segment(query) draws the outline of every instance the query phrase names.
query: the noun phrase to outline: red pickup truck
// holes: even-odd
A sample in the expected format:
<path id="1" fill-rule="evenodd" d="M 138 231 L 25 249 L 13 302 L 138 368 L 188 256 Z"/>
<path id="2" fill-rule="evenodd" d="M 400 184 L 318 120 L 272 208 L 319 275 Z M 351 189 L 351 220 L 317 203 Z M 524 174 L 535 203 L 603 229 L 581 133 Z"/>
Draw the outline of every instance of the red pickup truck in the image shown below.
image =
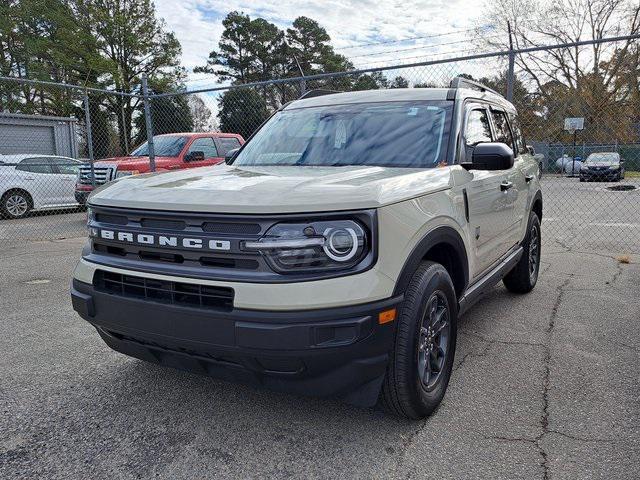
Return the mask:
<path id="1" fill-rule="evenodd" d="M 208 133 L 174 133 L 154 136 L 154 147 L 156 171 L 164 171 L 213 165 L 223 162 L 226 153 L 230 150 L 237 149 L 245 142 L 241 135 L 229 133 L 210 132 Z M 148 153 L 148 142 L 145 142 L 127 156 L 102 159 L 94 163 L 93 178 L 90 164 L 85 164 L 80 167 L 75 189 L 75 198 L 81 205 L 85 204 L 88 196 L 95 187 L 120 177 L 149 172 L 150 168 Z"/>

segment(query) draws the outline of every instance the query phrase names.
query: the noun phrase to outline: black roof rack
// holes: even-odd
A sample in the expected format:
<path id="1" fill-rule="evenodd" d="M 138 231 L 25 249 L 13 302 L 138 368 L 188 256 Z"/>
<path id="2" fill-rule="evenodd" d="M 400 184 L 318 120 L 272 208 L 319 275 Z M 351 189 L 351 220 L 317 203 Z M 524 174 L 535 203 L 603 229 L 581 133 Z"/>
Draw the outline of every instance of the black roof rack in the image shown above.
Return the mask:
<path id="1" fill-rule="evenodd" d="M 468 88 L 491 93 L 498 95 L 502 97 L 502 95 L 496 91 L 478 82 L 462 77 L 456 77 L 451 80 L 449 87 L 454 89 L 461 88 Z"/>
<path id="2" fill-rule="evenodd" d="M 327 95 L 339 93 L 344 93 L 339 91 L 334 90 L 320 89 L 316 89 L 314 90 L 309 90 L 299 97 L 299 99 L 305 99 L 310 98 Z"/>

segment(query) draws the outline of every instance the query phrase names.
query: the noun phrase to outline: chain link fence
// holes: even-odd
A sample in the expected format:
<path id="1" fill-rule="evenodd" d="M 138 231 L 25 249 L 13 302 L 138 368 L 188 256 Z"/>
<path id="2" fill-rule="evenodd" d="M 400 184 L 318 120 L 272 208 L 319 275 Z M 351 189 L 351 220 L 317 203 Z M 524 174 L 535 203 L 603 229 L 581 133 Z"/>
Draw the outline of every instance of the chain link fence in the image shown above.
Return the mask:
<path id="1" fill-rule="evenodd" d="M 238 147 L 278 108 L 312 89 L 347 91 L 389 88 L 447 87 L 453 77 L 462 76 L 478 80 L 510 98 L 518 110 L 523 134 L 541 169 L 545 209 L 544 230 L 547 240 L 568 248 L 593 248 L 621 253 L 640 253 L 640 76 L 623 62 L 613 74 L 603 73 L 604 67 L 588 66 L 593 72 L 563 81 L 557 71 L 548 71 L 538 65 L 545 55 L 558 59 L 594 42 L 581 42 L 569 45 L 483 54 L 453 59 L 322 74 L 304 78 L 278 79 L 247 85 L 205 87 L 177 93 L 152 92 L 142 84 L 137 94 L 126 94 L 0 77 L 0 242 L 51 239 L 85 235 L 83 204 L 94 187 L 125 175 L 210 165 L 221 162 L 228 150 Z M 599 42 L 615 57 L 624 38 Z M 567 119 L 582 119 L 581 130 L 565 130 Z M 622 160 L 620 169 L 614 168 L 617 159 Z"/>

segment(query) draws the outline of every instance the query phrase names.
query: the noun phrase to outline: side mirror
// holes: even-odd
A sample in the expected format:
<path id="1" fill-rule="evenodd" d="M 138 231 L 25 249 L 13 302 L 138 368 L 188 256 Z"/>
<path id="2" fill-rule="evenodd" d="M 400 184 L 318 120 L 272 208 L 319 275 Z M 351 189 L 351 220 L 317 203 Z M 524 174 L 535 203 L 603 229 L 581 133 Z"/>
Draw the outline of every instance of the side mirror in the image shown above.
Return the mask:
<path id="1" fill-rule="evenodd" d="M 509 146 L 503 143 L 491 142 L 493 143 L 480 143 L 475 146 L 472 156 L 472 163 L 464 165 L 468 170 L 472 169 L 477 170 L 504 170 L 512 168 L 514 164 L 514 152 Z"/>
<path id="2" fill-rule="evenodd" d="M 204 161 L 205 159 L 204 152 L 202 151 L 190 151 L 185 157 L 185 161 L 189 162 L 194 161 Z"/>
<path id="3" fill-rule="evenodd" d="M 225 163 L 227 164 L 231 164 L 232 162 L 239 150 L 239 148 L 234 148 L 236 149 L 232 149 L 226 152 L 225 157 Z"/>

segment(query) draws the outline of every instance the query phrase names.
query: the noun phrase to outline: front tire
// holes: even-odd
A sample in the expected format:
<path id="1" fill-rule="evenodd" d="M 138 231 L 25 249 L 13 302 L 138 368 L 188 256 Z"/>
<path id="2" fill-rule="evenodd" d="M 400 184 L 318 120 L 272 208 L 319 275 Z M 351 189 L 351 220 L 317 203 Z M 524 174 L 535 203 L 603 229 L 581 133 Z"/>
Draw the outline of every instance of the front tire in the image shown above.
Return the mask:
<path id="1" fill-rule="evenodd" d="M 412 278 L 407 288 L 396 328 L 394 343 L 381 394 L 382 405 L 389 411 L 397 415 L 413 419 L 423 418 L 433 413 L 439 405 L 445 394 L 451 374 L 455 352 L 457 331 L 457 300 L 453 284 L 447 271 L 442 265 L 428 261 L 421 264 Z"/>
<path id="2" fill-rule="evenodd" d="M 32 207 L 32 202 L 30 196 L 25 192 L 21 190 L 15 190 L 5 193 L 3 196 L 0 203 L 0 209 L 3 217 L 13 219 L 17 219 L 24 218 L 28 214 Z"/>
<path id="3" fill-rule="evenodd" d="M 527 235 L 522 245 L 524 251 L 522 256 L 516 265 L 503 279 L 504 284 L 509 291 L 516 293 L 528 293 L 534 288 L 537 282 L 539 272 L 541 253 L 541 235 L 540 220 L 537 214 L 532 211 L 529 218 Z"/>

